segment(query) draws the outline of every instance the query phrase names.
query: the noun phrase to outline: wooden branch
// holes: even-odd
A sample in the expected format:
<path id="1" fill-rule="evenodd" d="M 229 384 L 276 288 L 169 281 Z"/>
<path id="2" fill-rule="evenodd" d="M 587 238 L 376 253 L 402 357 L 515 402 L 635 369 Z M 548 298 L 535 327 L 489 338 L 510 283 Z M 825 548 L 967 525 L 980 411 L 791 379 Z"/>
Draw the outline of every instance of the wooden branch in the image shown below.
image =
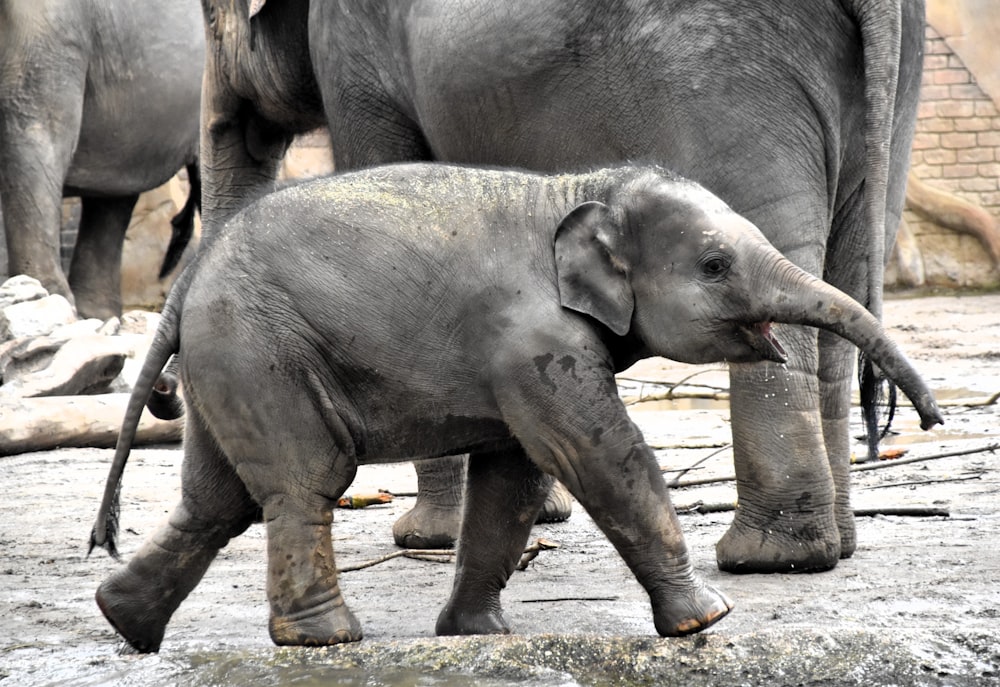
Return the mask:
<path id="1" fill-rule="evenodd" d="M 974 480 L 981 480 L 983 472 L 979 472 L 974 474 L 960 477 L 917 480 L 867 486 L 860 488 L 864 490 L 884 489 L 887 488 L 947 483 Z"/>
<path id="2" fill-rule="evenodd" d="M 369 568 L 396 558 L 403 557 L 434 562 L 450 562 L 457 552 L 453 549 L 402 549 L 385 555 L 378 558 L 338 568 L 339 573 L 349 572 Z M 524 570 L 530 562 L 537 556 L 540 551 L 550 550 L 559 548 L 561 544 L 539 537 L 534 543 L 525 548 L 523 556 L 517 567 L 518 570 Z"/>
<path id="3" fill-rule="evenodd" d="M 696 371 L 677 382 L 659 381 L 619 376 L 617 379 L 634 383 L 669 387 L 666 392 L 647 395 L 641 393 L 637 396 L 624 396 L 622 400 L 626 406 L 633 405 L 638 403 L 662 400 L 672 400 L 684 398 L 693 398 L 713 400 L 729 400 L 729 394 L 728 389 L 711 385 L 688 383 L 691 379 L 699 375 L 719 370 L 704 369 Z M 681 386 L 696 387 L 709 390 L 704 392 L 680 392 L 676 390 Z"/>
<path id="4" fill-rule="evenodd" d="M 526 548 L 516 568 L 518 570 L 524 571 L 530 562 L 536 557 L 540 551 L 559 548 L 560 544 L 543 538 L 538 538 L 534 543 Z"/>
<path id="5" fill-rule="evenodd" d="M 966 407 L 970 408 L 991 406 L 996 404 L 1000 398 L 1000 392 L 997 392 L 984 399 L 945 399 L 937 402 L 939 407 Z"/>
<path id="6" fill-rule="evenodd" d="M 925 517 L 938 516 L 949 517 L 950 513 L 947 509 L 916 506 L 892 506 L 874 508 L 854 509 L 853 512 L 856 517 L 869 517 L 877 515 L 907 516 L 914 517 Z M 696 502 L 691 504 L 675 507 L 675 511 L 679 514 L 690 514 L 694 513 L 701 514 L 727 512 L 737 509 L 737 503 L 710 503 Z"/>
<path id="7" fill-rule="evenodd" d="M 377 565 L 399 557 L 408 557 L 417 558 L 423 560 L 432 560 L 436 562 L 449 562 L 451 557 L 455 555 L 455 549 L 428 549 L 424 550 L 418 549 L 403 549 L 385 555 L 378 558 L 359 563 L 338 568 L 339 573 L 349 572 L 363 569 Z"/>
<path id="8" fill-rule="evenodd" d="M 860 463 L 851 466 L 850 471 L 855 472 L 872 470 L 925 461 L 973 454 L 985 452 L 993 452 L 1000 448 L 1000 443 L 993 443 L 983 446 L 962 450 L 929 455 L 895 459 L 886 461 Z"/>
<path id="9" fill-rule="evenodd" d="M 682 477 L 689 472 L 696 469 L 700 469 L 700 467 L 704 462 L 730 448 L 731 448 L 731 444 L 726 445 L 706 455 L 687 468 L 677 471 L 678 473 L 674 478 L 667 483 L 667 488 L 675 488 L 680 482 Z"/>
<path id="10" fill-rule="evenodd" d="M 850 467 L 850 472 L 855 472 L 887 468 L 906 464 L 986 452 L 993 452 L 1000 449 L 1000 443 L 992 443 L 987 445 L 964 450 L 928 455 L 866 463 L 855 464 Z M 670 486 L 673 488 L 680 488 L 729 482 L 737 480 L 734 474 L 725 476 L 678 481 Z"/>
<path id="11" fill-rule="evenodd" d="M 912 507 L 884 507 L 864 509 L 854 509 L 854 513 L 855 517 L 871 517 L 879 515 L 896 516 L 923 517 L 950 517 L 949 509 L 930 507 L 922 507 L 914 506 Z"/>
<path id="12" fill-rule="evenodd" d="M 678 392 L 675 388 L 671 388 L 664 392 L 645 395 L 623 397 L 623 403 L 627 406 L 650 402 L 669 400 L 692 399 L 697 399 L 721 401 L 728 401 L 730 397 L 729 391 L 699 392 L 695 391 L 689 392 Z"/>
<path id="13" fill-rule="evenodd" d="M 23 398 L 0 401 L 0 456 L 65 447 L 113 447 L 118 436 L 129 394 L 118 393 L 83 396 Z M 180 441 L 183 433 L 183 419 L 168 421 L 160 420 L 145 412 L 140 421 L 134 445 Z"/>
<path id="14" fill-rule="evenodd" d="M 927 184 L 912 171 L 908 175 L 906 194 L 906 202 L 908 207 L 939 225 L 960 233 L 971 235 L 978 239 L 992 259 L 995 268 L 1000 267 L 1000 228 L 992 215 L 985 209 L 954 194 Z"/>

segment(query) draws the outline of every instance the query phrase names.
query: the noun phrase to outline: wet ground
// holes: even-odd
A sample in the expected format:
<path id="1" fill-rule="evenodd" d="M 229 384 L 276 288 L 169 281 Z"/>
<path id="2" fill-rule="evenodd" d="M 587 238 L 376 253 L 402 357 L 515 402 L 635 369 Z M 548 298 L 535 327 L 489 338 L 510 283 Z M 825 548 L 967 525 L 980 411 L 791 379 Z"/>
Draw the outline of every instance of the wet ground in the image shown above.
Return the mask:
<path id="1" fill-rule="evenodd" d="M 681 520 L 698 571 L 737 601 L 735 612 L 707 632 L 683 639 L 656 638 L 647 598 L 608 543 L 578 507 L 568 522 L 537 527 L 534 535 L 559 543 L 513 575 L 504 596 L 506 616 L 517 634 L 501 638 L 434 638 L 435 618 L 451 587 L 451 565 L 401 557 L 341 575 L 345 596 L 362 623 L 366 638 L 356 645 L 323 649 L 277 649 L 268 639 L 263 528 L 257 525 L 227 547 L 171 622 L 159 655 L 119 655 L 120 642 L 93 604 L 94 588 L 118 564 L 101 553 L 86 558 L 86 542 L 105 478 L 110 451 L 94 449 L 48 451 L 0 458 L 5 494 L 0 509 L 0 685 L 467 685 L 681 684 L 686 685 L 1000 685 L 1000 473 L 997 454 L 985 449 L 1000 442 L 1000 408 L 989 400 L 1000 390 L 1000 295 L 891 300 L 886 306 L 886 324 L 945 404 L 946 425 L 938 431 L 919 433 L 914 410 L 902 407 L 892 443 L 925 460 L 855 473 L 855 508 L 926 507 L 944 509 L 949 515 L 858 517 L 858 553 L 822 574 L 731 576 L 715 570 L 714 546 L 733 517 L 729 512 L 684 515 Z M 702 464 L 683 479 L 731 475 L 726 401 L 717 399 L 640 402 L 630 408 L 667 471 Z M 124 482 L 121 546 L 128 557 L 164 517 L 177 496 L 178 446 L 135 450 Z M 334 532 L 339 566 L 356 565 L 393 552 L 390 524 L 413 503 L 404 495 L 388 505 L 337 511 Z M 646 361 L 623 376 L 624 395 L 649 397 L 697 371 L 683 390 L 715 394 L 728 383 L 722 370 Z M 386 489 L 402 495 L 413 491 L 416 482 L 409 465 L 362 468 L 351 494 Z M 674 490 L 675 505 L 733 503 L 736 488 L 726 481 Z"/>

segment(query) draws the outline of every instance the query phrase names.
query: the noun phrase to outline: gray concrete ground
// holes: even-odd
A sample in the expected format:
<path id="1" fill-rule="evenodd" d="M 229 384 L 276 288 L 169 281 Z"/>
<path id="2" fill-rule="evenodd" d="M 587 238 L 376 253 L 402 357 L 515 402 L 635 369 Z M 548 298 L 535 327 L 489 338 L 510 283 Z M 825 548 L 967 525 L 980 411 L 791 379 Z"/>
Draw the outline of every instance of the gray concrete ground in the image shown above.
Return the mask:
<path id="1" fill-rule="evenodd" d="M 263 528 L 256 526 L 226 548 L 171 622 L 159 655 L 120 655 L 120 643 L 93 603 L 95 586 L 118 564 L 101 553 L 86 558 L 86 543 L 112 452 L 98 449 L 57 450 L 0 458 L 5 494 L 0 510 L 0 685 L 461 685 L 605 685 L 959 685 L 1000 684 L 1000 509 L 997 454 L 983 449 L 1000 441 L 998 404 L 981 405 L 1000 390 L 1000 295 L 890 300 L 885 323 L 946 404 L 946 426 L 928 433 L 919 432 L 913 408 L 902 407 L 893 443 L 913 457 L 967 452 L 855 474 L 854 507 L 925 506 L 947 509 L 948 517 L 859 517 L 857 554 L 822 574 L 732 576 L 716 571 L 713 547 L 731 520 L 731 512 L 683 515 L 682 524 L 698 571 L 737 601 L 735 612 L 705 633 L 677 640 L 656 637 L 647 597 L 587 515 L 577 508 L 568 522 L 537 527 L 534 535 L 559 543 L 512 577 L 504 596 L 506 614 L 516 633 L 509 637 L 435 638 L 433 622 L 451 587 L 451 565 L 400 558 L 342 575 L 343 590 L 367 635 L 360 644 L 324 649 L 277 649 L 268 639 Z M 637 403 L 630 408 L 666 469 L 684 468 L 719 450 L 688 477 L 723 476 L 732 472 L 726 402 L 715 400 Z M 179 446 L 135 450 L 124 482 L 122 553 L 130 555 L 165 515 L 177 497 Z M 335 544 L 341 568 L 392 553 L 390 525 L 413 501 L 401 496 L 389 505 L 336 512 Z M 724 370 L 646 361 L 622 376 L 623 394 L 649 396 L 697 371 L 691 383 L 726 387 Z M 415 481 L 410 465 L 363 467 L 350 493 L 387 489 L 397 493 L 413 492 Z M 674 504 L 733 502 L 736 488 L 727 482 L 674 490 Z"/>

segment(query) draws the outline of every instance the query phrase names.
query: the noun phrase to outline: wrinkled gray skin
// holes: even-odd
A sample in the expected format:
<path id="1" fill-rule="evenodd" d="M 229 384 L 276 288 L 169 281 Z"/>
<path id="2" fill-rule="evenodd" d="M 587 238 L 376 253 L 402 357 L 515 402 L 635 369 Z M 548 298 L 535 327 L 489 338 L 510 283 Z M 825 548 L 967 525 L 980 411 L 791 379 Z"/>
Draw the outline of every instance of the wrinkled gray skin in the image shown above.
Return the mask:
<path id="1" fill-rule="evenodd" d="M 642 357 L 658 355 L 692 363 L 786 361 L 770 329 L 771 320 L 821 326 L 855 341 L 911 397 L 926 428 L 941 421 L 933 398 L 913 369 L 863 306 L 781 257 L 757 228 L 703 188 L 655 168 L 622 168 L 550 177 L 518 172 L 416 164 L 384 167 L 320 180 L 270 195 L 237 214 L 211 242 L 172 292 L 131 401 L 91 543 L 115 550 L 113 504 L 142 406 L 168 356 L 182 348 L 181 372 L 188 402 L 182 499 L 168 520 L 97 592 L 98 605 L 119 633 L 139 651 L 157 651 L 170 616 L 229 539 L 243 532 L 261 508 L 267 528 L 270 634 L 275 644 L 324 645 L 361 639 L 361 628 L 340 594 L 331 540 L 332 509 L 361 464 L 470 453 L 454 587 L 436 625 L 437 634 L 509 633 L 499 600 L 554 476 L 565 485 L 605 533 L 650 595 L 655 627 L 664 637 L 698 632 L 729 613 L 731 601 L 695 576 L 657 461 L 619 398 L 614 374 Z"/>
<path id="2" fill-rule="evenodd" d="M 766 3 L 681 0 L 634 2 L 390 2 L 269 0 L 250 21 L 246 0 L 205 0 L 208 52 L 203 135 L 204 211 L 209 230 L 271 186 L 290 135 L 328 123 L 339 170 L 391 161 L 425 159 L 505 165 L 544 170 L 576 169 L 623 160 L 652 160 L 699 181 L 764 230 L 770 241 L 794 263 L 840 288 L 881 316 L 884 255 L 898 224 L 917 104 L 923 45 L 923 2 L 877 0 L 774 0 Z M 733 442 L 740 509 L 716 550 L 720 568 L 736 572 L 827 570 L 856 549 L 849 489 L 850 438 L 848 428 L 854 350 L 837 336 L 791 327 L 784 333 L 791 360 L 787 367 L 767 363 L 731 365 Z M 454 536 L 460 463 L 439 461 L 434 469 L 419 468 L 421 498 L 408 523 L 397 523 L 397 535 L 411 533 Z M 873 385 L 864 386 L 864 399 L 870 409 Z"/>
<path id="3" fill-rule="evenodd" d="M 196 0 L 3 0 L 0 4 L 0 197 L 6 236 L 9 274 L 27 274 L 40 280 L 49 291 L 69 297 L 81 316 L 104 318 L 121 314 L 120 265 L 123 239 L 138 194 L 166 182 L 176 171 L 195 162 L 199 138 L 199 105 L 204 56 L 204 36 Z M 82 215 L 68 279 L 61 268 L 59 250 L 62 197 L 81 196 Z"/>

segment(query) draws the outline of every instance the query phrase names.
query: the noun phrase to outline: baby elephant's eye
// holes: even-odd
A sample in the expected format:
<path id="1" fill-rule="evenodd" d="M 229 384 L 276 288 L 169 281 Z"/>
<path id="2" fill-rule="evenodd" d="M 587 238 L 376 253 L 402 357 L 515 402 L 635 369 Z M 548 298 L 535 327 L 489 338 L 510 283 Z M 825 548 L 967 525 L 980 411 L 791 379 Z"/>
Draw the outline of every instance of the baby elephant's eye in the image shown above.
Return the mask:
<path id="1" fill-rule="evenodd" d="M 731 265 L 731 258 L 723 253 L 715 252 L 704 255 L 699 263 L 701 275 L 708 280 L 717 281 L 725 277 L 729 270 Z"/>

